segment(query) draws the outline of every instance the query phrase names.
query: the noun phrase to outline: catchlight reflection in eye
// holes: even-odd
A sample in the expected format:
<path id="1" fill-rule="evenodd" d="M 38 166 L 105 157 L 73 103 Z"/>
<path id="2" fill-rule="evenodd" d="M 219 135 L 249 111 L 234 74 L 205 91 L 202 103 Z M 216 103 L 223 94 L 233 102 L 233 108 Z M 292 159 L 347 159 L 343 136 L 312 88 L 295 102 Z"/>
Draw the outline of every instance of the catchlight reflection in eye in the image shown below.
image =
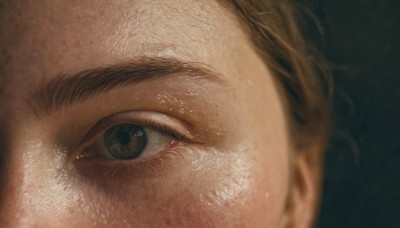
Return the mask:
<path id="1" fill-rule="evenodd" d="M 104 143 L 106 148 L 110 154 L 113 158 L 122 160 L 138 158 L 143 152 L 147 144 L 147 136 L 144 129 L 140 126 L 129 124 L 122 124 L 113 127 L 107 130 L 104 135 Z"/>
<path id="2" fill-rule="evenodd" d="M 148 162 L 153 159 L 158 160 L 163 156 L 173 155 L 178 147 L 182 151 L 182 146 L 193 143 L 199 143 L 193 139 L 190 133 L 181 121 L 167 115 L 154 112 L 125 112 L 109 116 L 98 121 L 89 131 L 74 154 L 76 161 L 87 162 L 94 161 L 98 162 L 102 160 L 102 162 L 109 160 L 134 160 L 138 162 Z"/>
<path id="3" fill-rule="evenodd" d="M 94 138 L 89 145 L 85 147 L 84 151 L 78 155 L 78 159 L 99 158 L 107 160 L 133 160 L 150 157 L 168 149 L 171 148 L 179 142 L 176 138 L 162 131 L 151 128 L 143 127 L 137 124 L 125 123 L 127 124 L 122 123 L 105 129 L 100 135 Z"/>

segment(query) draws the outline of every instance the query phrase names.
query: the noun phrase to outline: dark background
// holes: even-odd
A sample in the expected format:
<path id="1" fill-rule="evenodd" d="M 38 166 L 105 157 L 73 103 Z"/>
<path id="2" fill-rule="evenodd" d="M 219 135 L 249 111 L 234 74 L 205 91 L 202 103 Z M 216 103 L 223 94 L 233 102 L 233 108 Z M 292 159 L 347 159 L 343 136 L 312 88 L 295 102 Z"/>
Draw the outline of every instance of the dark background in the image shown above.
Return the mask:
<path id="1" fill-rule="evenodd" d="M 400 0 L 309 0 L 313 10 L 321 22 L 325 30 L 323 42 L 316 40 L 325 56 L 334 66 L 333 76 L 335 81 L 334 108 L 337 128 L 334 134 L 326 160 L 325 183 L 321 214 L 317 227 L 324 228 L 376 228 L 400 228 L 400 68 Z"/>

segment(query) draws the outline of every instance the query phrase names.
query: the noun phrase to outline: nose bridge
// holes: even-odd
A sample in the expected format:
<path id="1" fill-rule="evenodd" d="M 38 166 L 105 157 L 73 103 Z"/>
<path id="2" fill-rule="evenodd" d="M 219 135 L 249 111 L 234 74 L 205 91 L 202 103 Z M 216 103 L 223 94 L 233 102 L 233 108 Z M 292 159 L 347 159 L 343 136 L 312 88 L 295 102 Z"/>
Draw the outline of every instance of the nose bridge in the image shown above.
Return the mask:
<path id="1" fill-rule="evenodd" d="M 20 223 L 25 216 L 27 208 L 25 206 L 23 190 L 24 188 L 24 172 L 16 162 L 10 159 L 10 156 L 6 156 L 4 164 L 1 171 L 0 207 L 0 226 L 14 226 Z"/>
<path id="2" fill-rule="evenodd" d="M 1 163 L 0 172 L 0 227 L 18 227 L 28 225 L 26 222 L 29 217 L 34 217 L 35 215 L 34 205 L 29 200 L 36 192 L 35 188 L 32 184 L 36 182 L 34 171 L 35 171 L 35 167 L 31 165 L 28 160 L 32 160 L 27 155 L 38 151 L 31 151 L 31 149 L 25 142 L 30 136 L 19 129 L 23 126 L 23 122 L 14 122 L 14 120 L 10 119 L 6 126 L 1 129 L 2 135 L 0 150 Z"/>
<path id="3" fill-rule="evenodd" d="M 39 172 L 40 167 L 32 167 L 24 154 L 26 148 L 16 147 L 10 147 L 10 149 L 5 153 L 10 155 L 6 157 L 6 164 L 3 171 L 1 184 L 0 213 L 0 227 L 36 227 L 43 219 L 39 212 L 40 207 L 47 203 L 47 200 L 43 201 L 41 190 L 39 187 L 42 183 L 41 179 L 45 179 L 44 172 Z"/>
<path id="4" fill-rule="evenodd" d="M 40 227 L 49 226 L 57 222 L 55 218 L 61 218 L 70 205 L 76 203 L 73 197 L 71 184 L 68 180 L 64 163 L 65 160 L 64 153 L 55 153 L 52 149 L 50 142 L 42 124 L 30 122 L 21 118 L 16 122 L 14 117 L 13 121 L 9 121 L 6 127 L 1 130 L 4 136 L 0 141 L 4 142 L 0 147 L 0 155 L 2 162 L 0 169 L 0 227 L 36 227 L 40 223 Z"/>

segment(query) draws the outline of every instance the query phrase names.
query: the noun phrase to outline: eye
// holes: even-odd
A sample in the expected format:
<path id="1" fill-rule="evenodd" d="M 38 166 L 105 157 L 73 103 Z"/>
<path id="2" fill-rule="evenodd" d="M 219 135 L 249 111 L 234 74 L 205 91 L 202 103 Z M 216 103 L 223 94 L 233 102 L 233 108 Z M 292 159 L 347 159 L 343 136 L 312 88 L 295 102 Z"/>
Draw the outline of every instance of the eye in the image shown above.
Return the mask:
<path id="1" fill-rule="evenodd" d="M 175 136 L 172 136 L 160 130 L 153 130 L 152 128 L 148 128 L 135 124 L 117 124 L 105 130 L 92 140 L 87 145 L 82 153 L 78 154 L 78 159 L 89 158 L 96 158 L 110 160 L 132 160 L 142 158 L 146 158 L 159 153 L 173 147 L 174 145 L 178 143 Z"/>
<path id="2" fill-rule="evenodd" d="M 123 160 L 130 159 L 134 159 L 140 157 L 144 151 L 147 145 L 147 135 L 144 129 L 138 125 L 128 124 L 122 124 L 112 127 L 104 132 L 104 144 L 107 151 L 112 158 Z"/>
<path id="3" fill-rule="evenodd" d="M 102 160 L 134 160 L 136 164 L 152 160 L 159 161 L 168 155 L 173 154 L 179 149 L 191 144 L 196 144 L 201 143 L 195 140 L 185 124 L 181 121 L 165 114 L 154 112 L 140 112 L 133 111 L 129 112 L 118 113 L 99 120 L 88 132 L 72 156 L 73 160 L 81 161 Z"/>

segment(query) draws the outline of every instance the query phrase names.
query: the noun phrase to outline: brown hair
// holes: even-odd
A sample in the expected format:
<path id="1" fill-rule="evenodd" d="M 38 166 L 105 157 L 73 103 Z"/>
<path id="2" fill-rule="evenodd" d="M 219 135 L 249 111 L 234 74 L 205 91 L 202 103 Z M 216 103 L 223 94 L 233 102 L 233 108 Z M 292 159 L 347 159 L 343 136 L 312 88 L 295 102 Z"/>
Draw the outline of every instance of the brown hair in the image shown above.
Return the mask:
<path id="1" fill-rule="evenodd" d="M 287 108 L 290 131 L 290 135 L 295 148 L 299 151 L 305 151 L 309 146 L 317 143 L 319 153 L 314 155 L 316 162 L 320 163 L 330 132 L 330 107 L 327 94 L 323 92 L 323 80 L 326 73 L 322 59 L 318 55 L 305 40 L 300 30 L 299 24 L 301 13 L 300 7 L 296 7 L 288 0 L 223 0 L 221 3 L 232 10 L 252 42 L 256 51 L 276 77 L 275 79 L 281 87 L 282 92 Z"/>
<path id="2" fill-rule="evenodd" d="M 308 164 L 312 169 L 317 193 L 321 182 L 324 153 L 331 130 L 331 110 L 330 93 L 324 93 L 323 88 L 331 88 L 328 71 L 324 62 L 315 51 L 306 41 L 301 31 L 300 24 L 305 8 L 294 4 L 291 0 L 221 0 L 221 4 L 230 9 L 237 18 L 240 25 L 244 30 L 259 55 L 270 69 L 275 77 L 274 79 L 280 90 L 286 110 L 289 126 L 290 138 L 296 153 L 305 153 Z M 289 193 L 286 202 L 286 209 L 289 213 L 293 212 L 293 194 Z M 298 184 L 296 172 L 292 172 L 290 184 Z"/>
<path id="3" fill-rule="evenodd" d="M 330 88 L 329 72 L 327 66 L 322 59 L 306 41 L 301 32 L 300 22 L 304 11 L 304 7 L 297 7 L 289 0 L 221 0 L 220 2 L 236 15 L 241 26 L 252 42 L 254 48 L 272 72 L 279 88 L 285 105 L 289 124 L 290 139 L 296 152 L 305 153 L 308 164 L 313 170 L 315 186 L 320 186 L 321 181 L 324 152 L 327 145 L 331 130 L 331 116 L 330 93 L 324 93 L 323 88 Z M 286 209 L 290 212 L 293 207 L 292 193 L 288 194 Z M 290 184 L 300 184 L 297 180 L 297 174 L 292 172 Z"/>

